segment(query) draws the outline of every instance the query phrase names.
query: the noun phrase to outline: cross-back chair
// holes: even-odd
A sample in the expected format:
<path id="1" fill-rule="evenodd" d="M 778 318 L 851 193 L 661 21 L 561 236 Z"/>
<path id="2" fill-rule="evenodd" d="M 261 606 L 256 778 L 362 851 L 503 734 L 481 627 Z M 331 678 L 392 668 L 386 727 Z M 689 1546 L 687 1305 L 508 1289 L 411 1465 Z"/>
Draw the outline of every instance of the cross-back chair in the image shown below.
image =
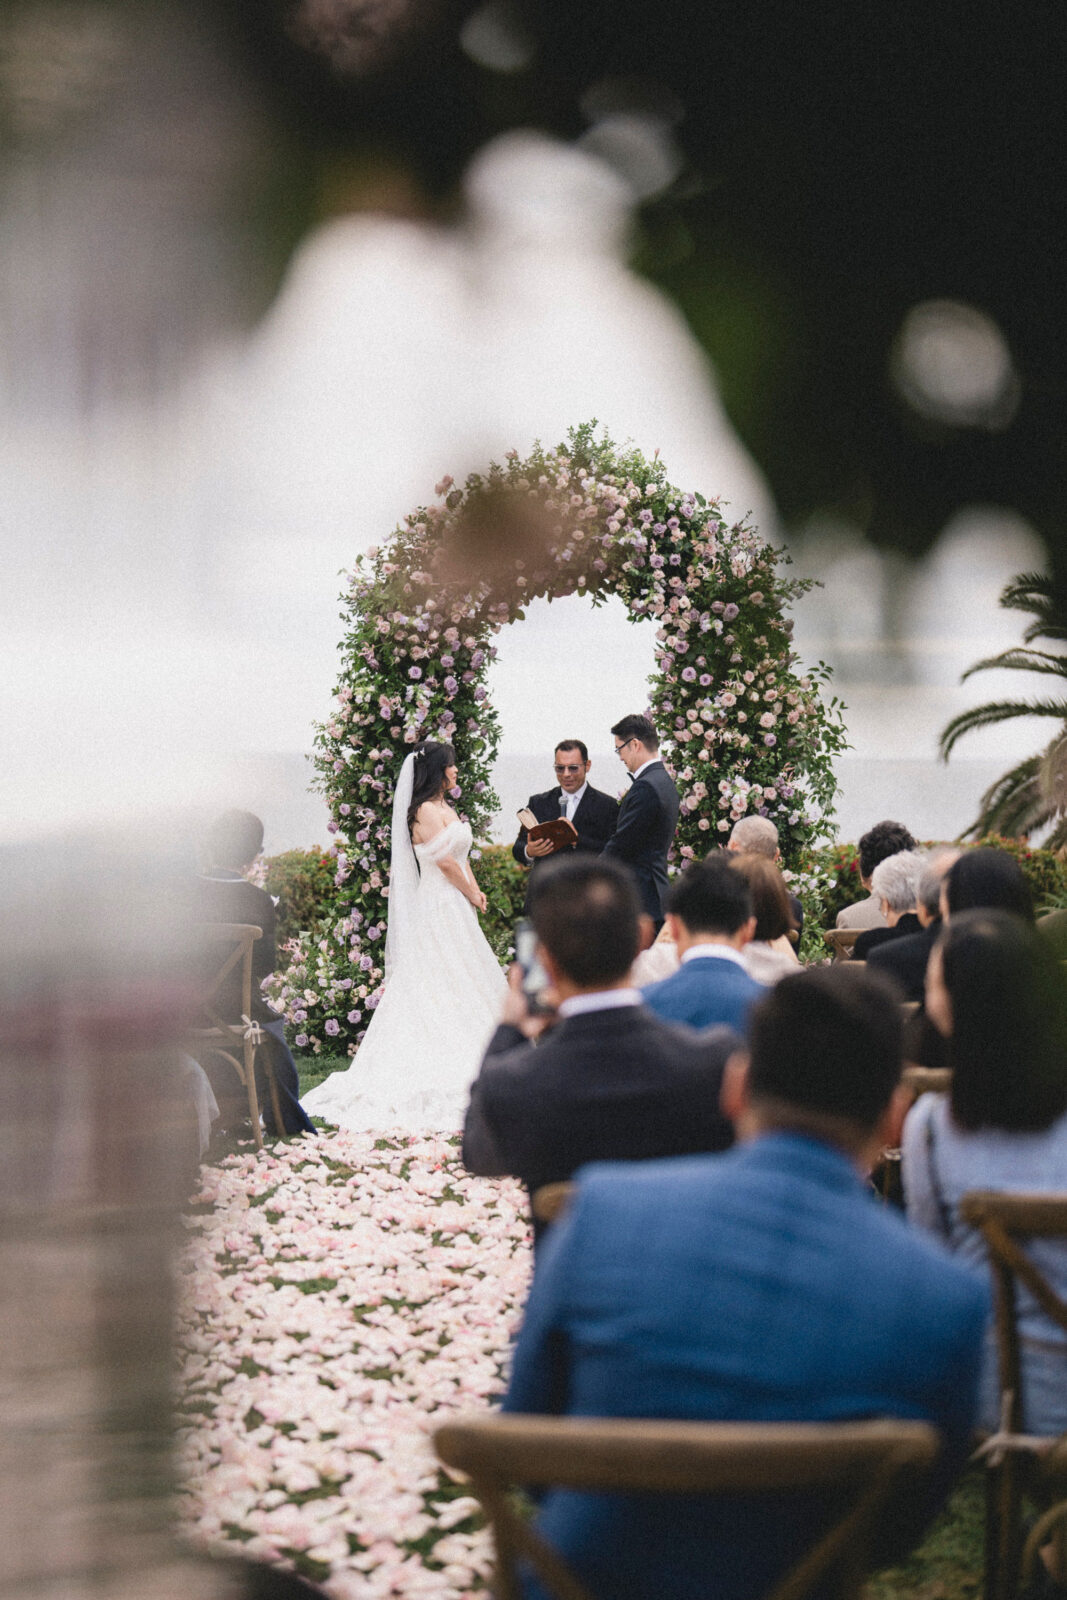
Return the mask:
<path id="1" fill-rule="evenodd" d="M 571 1202 L 575 1189 L 575 1182 L 567 1181 L 542 1185 L 534 1191 L 531 1197 L 531 1208 L 534 1216 L 539 1222 L 554 1223 L 563 1215 Z"/>
<path id="2" fill-rule="evenodd" d="M 1024 1399 L 1017 1317 L 1017 1289 L 1024 1285 L 1045 1314 L 1067 1334 L 1067 1304 L 1022 1247 L 1025 1240 L 1060 1238 L 1067 1245 L 1067 1193 L 1030 1193 L 971 1192 L 960 1199 L 960 1216 L 984 1235 L 994 1281 L 998 1363 L 1002 1405 L 1000 1433 L 987 1443 L 986 1600 L 1012 1600 L 1022 1578 L 1030 1576 L 1041 1542 L 1054 1535 L 1061 1563 L 1067 1560 L 1067 1435 L 1047 1442 L 1022 1435 Z M 1039 1500 L 1055 1502 L 1040 1517 L 1022 1546 L 1022 1496 L 1027 1486 Z"/>
<path id="3" fill-rule="evenodd" d="M 556 1600 L 596 1600 L 562 1558 L 512 1506 L 508 1491 L 513 1485 L 563 1487 L 582 1491 L 674 1495 L 769 1495 L 794 1490 L 839 1494 L 839 1514 L 829 1529 L 821 1527 L 765 1600 L 802 1600 L 816 1589 L 839 1600 L 853 1600 L 859 1594 L 882 1512 L 906 1476 L 914 1493 L 914 1476 L 928 1470 L 939 1450 L 936 1431 L 925 1423 L 888 1420 L 798 1424 L 664 1421 L 497 1415 L 446 1422 L 433 1436 L 438 1457 L 449 1467 L 466 1474 L 492 1525 L 497 1565 L 493 1593 L 501 1600 L 519 1600 L 516 1560 L 526 1559 Z"/>
<path id="4" fill-rule="evenodd" d="M 204 981 L 197 1001 L 197 1015 L 189 1030 L 189 1045 L 194 1055 L 214 1054 L 225 1060 L 233 1067 L 246 1091 L 250 1116 L 257 1149 L 263 1148 L 255 1070 L 256 1051 L 261 1038 L 261 1030 L 251 1021 L 253 945 L 263 932 L 258 926 L 243 924 L 206 923 L 196 929 L 200 944 L 216 956 L 216 963 Z M 240 1020 L 223 1016 L 220 1010 L 220 993 L 240 970 Z M 268 1054 L 263 1057 L 277 1130 L 284 1128 L 277 1086 Z"/>
<path id="5" fill-rule="evenodd" d="M 831 929 L 823 933 L 824 942 L 829 946 L 834 963 L 850 959 L 852 950 L 862 929 Z"/>

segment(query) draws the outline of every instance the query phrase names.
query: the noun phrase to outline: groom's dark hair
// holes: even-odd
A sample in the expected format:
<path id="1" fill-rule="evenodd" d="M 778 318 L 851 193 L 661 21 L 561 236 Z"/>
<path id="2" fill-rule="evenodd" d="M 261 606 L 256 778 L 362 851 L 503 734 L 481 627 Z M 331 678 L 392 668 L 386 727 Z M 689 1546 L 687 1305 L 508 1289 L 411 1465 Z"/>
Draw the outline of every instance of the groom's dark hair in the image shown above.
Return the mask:
<path id="1" fill-rule="evenodd" d="M 539 939 L 569 979 L 584 988 L 614 983 L 626 975 L 638 952 L 640 903 L 634 878 L 625 866 L 603 858 L 586 859 L 571 857 L 544 864 L 533 878 L 530 887 L 530 916 Z"/>
<path id="2" fill-rule="evenodd" d="M 659 740 L 655 727 L 650 718 L 642 714 L 628 714 L 609 730 L 615 737 L 627 741 L 635 738 L 646 748 L 654 752 L 658 752 Z"/>

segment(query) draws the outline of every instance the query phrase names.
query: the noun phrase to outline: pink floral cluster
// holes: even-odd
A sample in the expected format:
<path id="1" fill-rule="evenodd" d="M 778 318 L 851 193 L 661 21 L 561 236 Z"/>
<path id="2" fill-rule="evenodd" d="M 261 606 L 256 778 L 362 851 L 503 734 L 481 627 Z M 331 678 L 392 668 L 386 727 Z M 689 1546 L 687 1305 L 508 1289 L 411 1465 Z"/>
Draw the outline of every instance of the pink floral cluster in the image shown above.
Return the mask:
<path id="1" fill-rule="evenodd" d="M 485 1408 L 503 1389 L 510 1341 L 527 1292 L 530 1263 L 525 1197 L 517 1184 L 471 1179 L 460 1166 L 454 1143 L 446 1138 L 339 1134 L 230 1158 L 205 1174 L 181 1274 L 179 1410 L 184 1420 L 179 1444 L 185 1531 L 197 1542 L 293 1567 L 324 1585 L 335 1600 L 372 1600 L 397 1595 L 456 1599 L 482 1587 L 490 1547 L 474 1499 L 437 1467 L 428 1435 L 447 1413 Z"/>
<path id="2" fill-rule="evenodd" d="M 498 806 L 490 778 L 499 732 L 486 685 L 495 634 L 534 597 L 584 592 L 596 601 L 617 593 L 634 617 L 656 620 L 658 648 L 650 700 L 684 799 L 676 849 L 682 859 L 702 854 L 739 816 L 754 810 L 776 821 L 787 862 L 827 827 L 835 793 L 832 758 L 845 745 L 839 706 L 822 700 L 823 665 L 798 677 L 786 607 L 805 584 L 782 577 L 779 556 L 750 525 L 727 526 L 716 503 L 671 487 L 661 461 L 616 448 L 591 425 L 573 430 L 565 444 L 472 476 L 461 489 L 448 477 L 436 485 L 440 502 L 413 512 L 387 543 L 358 561 L 345 602 L 350 625 L 333 713 L 318 732 L 316 765 L 333 814 L 340 910 L 320 950 L 300 950 L 293 981 L 278 980 L 270 995 L 292 1023 L 298 1048 L 320 1051 L 332 1041 L 354 1052 L 381 989 L 389 841 L 387 803 L 406 749 L 427 735 L 454 743 L 463 779 L 461 806 L 480 838 Z M 446 559 L 470 527 L 494 520 L 539 531 L 458 581 Z"/>

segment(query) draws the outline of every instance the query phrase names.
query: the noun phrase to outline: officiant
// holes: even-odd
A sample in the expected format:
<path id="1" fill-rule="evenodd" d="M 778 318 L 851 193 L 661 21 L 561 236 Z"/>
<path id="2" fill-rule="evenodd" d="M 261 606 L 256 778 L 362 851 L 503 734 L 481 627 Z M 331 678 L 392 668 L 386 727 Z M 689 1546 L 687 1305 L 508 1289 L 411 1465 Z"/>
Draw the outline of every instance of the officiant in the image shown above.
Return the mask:
<path id="1" fill-rule="evenodd" d="M 562 849 L 599 854 L 614 833 L 618 812 L 618 801 L 593 787 L 587 779 L 591 764 L 586 743 L 576 739 L 564 739 L 554 749 L 555 787 L 543 793 L 531 795 L 526 809 L 541 823 L 562 817 L 571 822 L 578 836 Z M 540 862 L 558 852 L 558 847 L 546 839 L 529 839 L 527 827 L 522 826 L 513 847 L 513 856 L 520 865 L 536 870 Z"/>

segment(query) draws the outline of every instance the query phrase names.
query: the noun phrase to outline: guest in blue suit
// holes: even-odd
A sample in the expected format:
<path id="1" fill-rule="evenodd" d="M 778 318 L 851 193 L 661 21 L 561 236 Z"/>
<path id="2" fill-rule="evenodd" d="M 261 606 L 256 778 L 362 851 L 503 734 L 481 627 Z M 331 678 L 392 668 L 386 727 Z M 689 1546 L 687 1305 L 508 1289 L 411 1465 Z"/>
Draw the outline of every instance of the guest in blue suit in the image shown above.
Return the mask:
<path id="1" fill-rule="evenodd" d="M 723 852 L 688 866 L 669 890 L 667 922 L 681 959 L 678 971 L 641 991 L 647 1007 L 663 1019 L 701 1029 L 724 1023 L 744 1035 L 751 1009 L 769 991 L 746 972 L 740 951 L 753 937 L 756 925 L 749 885 Z"/>
<path id="2" fill-rule="evenodd" d="M 887 1530 L 886 1557 L 898 1557 L 915 1539 L 967 1453 L 989 1302 L 984 1277 L 958 1263 L 877 1201 L 863 1178 L 879 1149 L 895 1139 L 900 1122 L 901 1023 L 894 993 L 877 978 L 839 965 L 785 977 L 753 1014 L 750 1064 L 734 1057 L 724 1083 L 724 1104 L 744 1142 L 729 1153 L 631 1165 L 601 1163 L 583 1169 L 571 1213 L 547 1237 L 519 1337 L 505 1410 L 528 1413 L 750 1421 L 840 1420 L 882 1416 L 928 1420 L 940 1430 L 944 1446 L 935 1481 Z M 538 1526 L 600 1600 L 707 1600 L 749 1600 L 768 1591 L 827 1513 L 807 1495 L 784 1497 L 769 1510 L 740 1500 L 645 1498 L 550 1491 L 542 1503 Z M 542 1592 L 530 1578 L 526 1595 L 541 1600 Z"/>

